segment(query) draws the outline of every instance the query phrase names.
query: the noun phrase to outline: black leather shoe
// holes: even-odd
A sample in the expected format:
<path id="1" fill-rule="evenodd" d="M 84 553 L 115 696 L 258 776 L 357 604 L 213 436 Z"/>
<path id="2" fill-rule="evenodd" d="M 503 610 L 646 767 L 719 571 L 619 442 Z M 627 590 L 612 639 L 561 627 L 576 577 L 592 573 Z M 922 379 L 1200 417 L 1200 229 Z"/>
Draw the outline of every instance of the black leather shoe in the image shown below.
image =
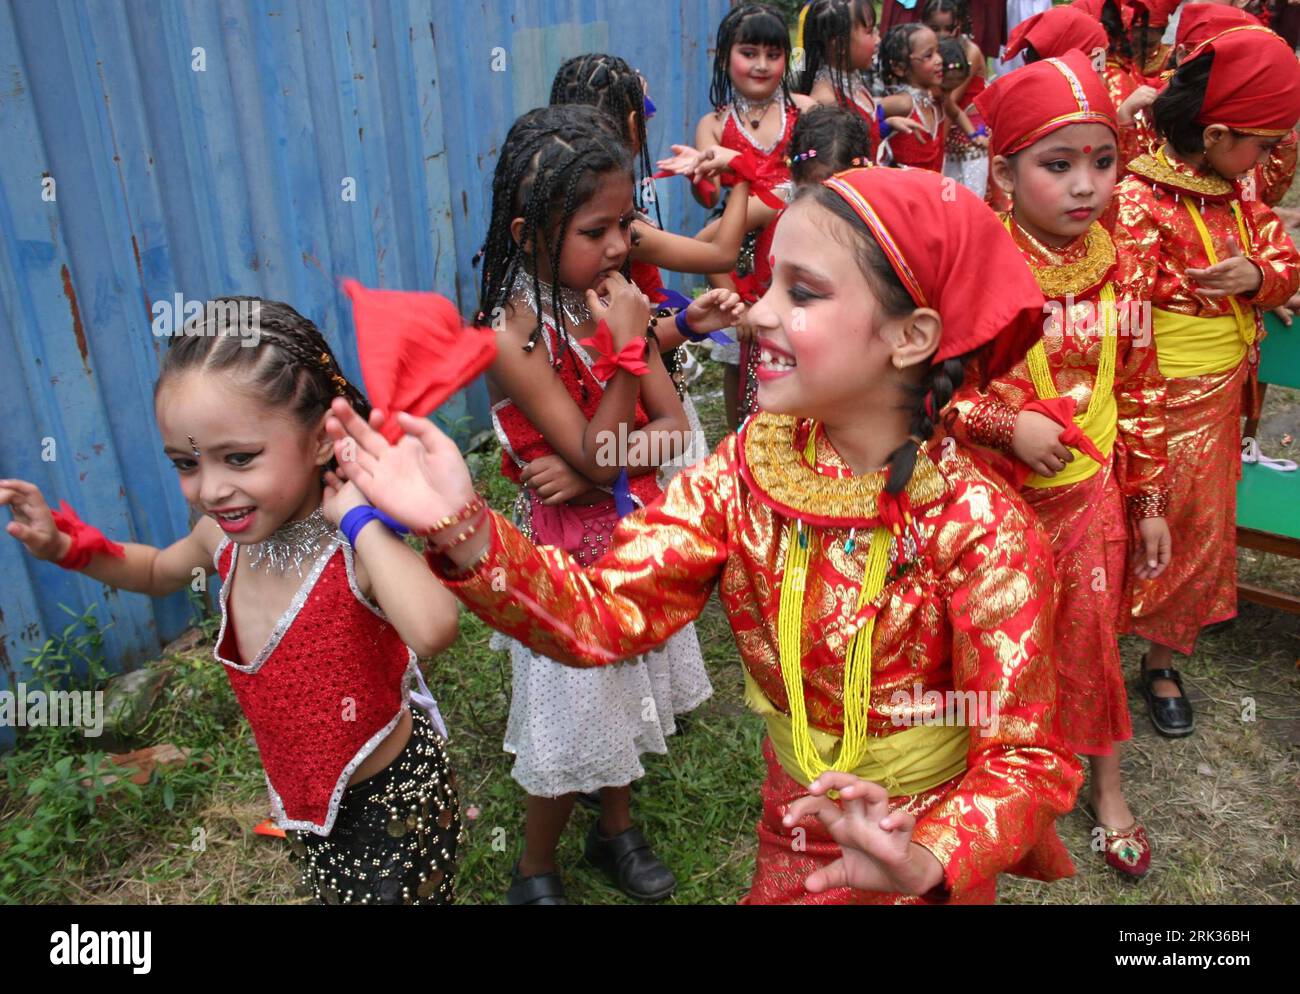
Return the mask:
<path id="1" fill-rule="evenodd" d="M 1194 716 L 1192 708 L 1186 697 L 1179 672 L 1173 668 L 1147 669 L 1145 655 L 1142 660 L 1141 686 L 1151 720 L 1157 732 L 1166 737 L 1177 738 L 1192 734 L 1194 727 Z M 1160 697 L 1155 695 L 1152 689 L 1152 682 L 1161 679 L 1167 679 L 1175 683 L 1184 697 Z"/>
<path id="2" fill-rule="evenodd" d="M 508 890 L 506 900 L 506 905 L 567 905 L 568 903 L 561 877 L 557 871 L 528 877 L 520 877 L 518 861 L 512 869 L 512 881 Z"/>
<path id="3" fill-rule="evenodd" d="M 676 879 L 672 872 L 656 857 L 639 829 L 635 826 L 608 839 L 600 834 L 598 819 L 590 829 L 584 849 L 586 859 L 604 872 L 615 886 L 628 897 L 643 901 L 657 901 L 667 898 L 676 890 Z"/>

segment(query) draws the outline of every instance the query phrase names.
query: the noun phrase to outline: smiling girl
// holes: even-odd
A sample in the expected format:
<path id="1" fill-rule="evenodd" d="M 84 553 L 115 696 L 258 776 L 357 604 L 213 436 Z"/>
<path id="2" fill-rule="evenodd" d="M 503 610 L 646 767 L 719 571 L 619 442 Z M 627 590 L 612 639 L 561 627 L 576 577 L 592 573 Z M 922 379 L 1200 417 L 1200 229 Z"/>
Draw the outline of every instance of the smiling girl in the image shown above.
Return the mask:
<path id="1" fill-rule="evenodd" d="M 867 168 L 842 173 L 798 194 L 776 230 L 772 287 L 750 312 L 761 345 L 760 411 L 700 464 L 675 477 L 661 499 L 621 521 L 604 556 L 585 567 L 559 549 L 535 547 L 501 516 L 480 507 L 457 446 L 429 424 L 398 416 L 425 449 L 393 448 L 341 402 L 330 427 L 341 453 L 358 443 L 348 474 L 388 510 L 430 535 L 429 564 L 481 618 L 573 668 L 605 668 L 659 643 L 696 618 L 717 586 L 744 665 L 747 703 L 765 718 L 763 809 L 750 903 L 875 903 L 990 902 L 1001 871 L 1053 879 L 1073 872 L 1052 823 L 1072 805 L 1080 771 L 1054 732 L 1056 683 L 1050 657 L 1052 557 L 1030 513 L 1012 490 L 956 448 L 941 459 L 930 441 L 935 419 L 977 353 L 994 375 L 1005 371 L 1036 338 L 1044 299 L 1010 240 L 982 201 L 960 188 L 948 199 L 936 173 Z M 967 691 L 986 721 L 935 710 L 933 703 Z M 475 532 L 464 540 L 442 521 L 464 509 Z M 824 794 L 832 787 L 850 791 L 847 813 Z M 967 278 L 963 268 L 972 256 L 981 259 L 980 279 Z M 813 812 L 786 810 L 811 791 Z"/>
<path id="2" fill-rule="evenodd" d="M 942 173 L 944 158 L 947 121 L 945 112 L 935 97 L 943 84 L 944 64 L 935 32 L 922 24 L 908 23 L 893 27 L 883 41 L 879 58 L 882 70 L 882 79 L 892 92 L 903 98 L 898 110 L 901 114 L 916 121 L 921 127 L 913 131 L 900 131 L 888 136 L 886 142 L 893 165 L 923 168 Z"/>
<path id="3" fill-rule="evenodd" d="M 322 431 L 325 411 L 335 395 L 368 414 L 364 396 L 342 376 L 325 340 L 313 324 L 284 303 L 225 297 L 178 334 L 164 358 L 155 391 L 155 411 L 165 453 L 175 466 L 186 501 L 201 515 L 191 533 L 167 548 L 109 542 L 66 508 L 52 514 L 36 487 L 19 480 L 0 480 L 0 500 L 15 516 L 5 529 L 37 557 L 77 570 L 112 587 L 162 597 L 187 587 L 199 573 L 221 575 L 221 624 L 214 651 L 254 732 L 278 825 L 288 831 L 294 855 L 302 861 L 303 887 L 324 904 L 449 903 L 460 830 L 458 803 L 439 714 L 410 708 L 412 684 L 424 686 L 415 661 L 450 646 L 457 634 L 457 604 L 427 573 L 417 553 L 379 520 L 355 488 L 332 475 L 332 444 Z M 242 303 L 256 307 L 257 338 L 221 316 Z"/>

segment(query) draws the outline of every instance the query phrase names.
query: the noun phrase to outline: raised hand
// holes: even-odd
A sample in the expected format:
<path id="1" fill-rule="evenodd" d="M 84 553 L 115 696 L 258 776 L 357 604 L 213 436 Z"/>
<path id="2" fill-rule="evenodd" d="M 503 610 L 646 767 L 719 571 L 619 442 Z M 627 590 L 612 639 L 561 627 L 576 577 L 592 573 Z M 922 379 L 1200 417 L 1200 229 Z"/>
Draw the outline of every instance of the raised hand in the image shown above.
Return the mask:
<path id="1" fill-rule="evenodd" d="M 656 170 L 670 172 L 680 175 L 687 175 L 700 155 L 700 151 L 692 146 L 675 144 L 670 146 L 674 154 L 672 157 L 656 161 Z"/>
<path id="2" fill-rule="evenodd" d="M 930 852 L 910 841 L 916 818 L 904 811 L 890 811 L 888 792 L 882 786 L 847 773 L 829 771 L 819 776 L 809 787 L 810 794 L 789 804 L 783 823 L 790 828 L 803 819 L 815 815 L 842 850 L 841 858 L 807 876 L 805 888 L 813 894 L 837 887 L 924 895 L 943 881 L 943 868 Z M 823 795 L 832 789 L 839 791 L 839 803 Z"/>
<path id="3" fill-rule="evenodd" d="M 730 327 L 736 323 L 745 313 L 746 305 L 737 292 L 723 288 L 714 288 L 694 299 L 686 310 L 686 323 L 693 332 L 702 334 Z"/>
<path id="4" fill-rule="evenodd" d="M 58 530 L 49 507 L 37 487 L 26 481 L 15 479 L 0 480 L 0 505 L 8 505 L 13 515 L 13 520 L 4 526 L 7 533 L 23 543 L 29 553 L 39 559 L 56 562 L 66 556 L 71 539 Z"/>
<path id="5" fill-rule="evenodd" d="M 603 290 L 605 299 L 595 290 L 587 290 L 586 295 L 587 305 L 596 321 L 605 320 L 615 341 L 616 347 L 621 348 L 634 337 L 644 334 L 649 323 L 650 309 L 649 301 L 641 291 L 617 272 L 612 272 L 605 279 L 599 290 Z"/>
<path id="6" fill-rule="evenodd" d="M 383 412 L 373 412 L 369 426 L 344 399 L 336 398 L 331 405 L 331 415 L 326 422 L 326 431 L 334 441 L 335 456 L 349 479 L 371 504 L 417 532 L 428 532 L 435 523 L 461 509 L 474 495 L 473 480 L 456 444 L 426 419 L 399 413 L 396 420 L 406 434 L 393 446 L 375 429 L 385 421 Z"/>

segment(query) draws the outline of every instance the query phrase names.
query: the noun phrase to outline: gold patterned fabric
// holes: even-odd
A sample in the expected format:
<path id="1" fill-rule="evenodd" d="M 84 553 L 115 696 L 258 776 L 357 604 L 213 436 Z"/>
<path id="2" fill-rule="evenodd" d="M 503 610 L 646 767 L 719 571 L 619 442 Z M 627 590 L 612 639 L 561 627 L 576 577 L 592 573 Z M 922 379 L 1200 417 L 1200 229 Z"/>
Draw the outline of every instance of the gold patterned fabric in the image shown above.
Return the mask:
<path id="1" fill-rule="evenodd" d="M 996 710 L 996 721 L 970 728 L 966 773 L 931 801 L 913 836 L 943 863 L 949 899 L 986 898 L 996 875 L 1037 854 L 1035 865 L 1056 867 L 1055 877 L 1071 871 L 1052 822 L 1071 808 L 1079 782 L 1079 765 L 1058 738 L 1052 645 L 1051 552 L 1022 501 L 959 449 L 938 460 L 926 454 L 909 491 L 920 543 L 914 555 L 895 558 L 880 595 L 862 607 L 875 615 L 868 728 L 871 736 L 888 736 L 922 721 L 930 708 L 927 690 L 942 696 L 969 691 Z M 822 431 L 817 433 L 815 466 L 786 461 L 784 449 L 799 457 L 808 436 L 806 423 L 759 413 L 706 460 L 674 478 L 661 501 L 622 519 L 606 556 L 584 570 L 558 549 L 533 547 L 502 517 L 493 515 L 490 548 L 470 575 L 453 574 L 448 561 L 432 556 L 429 563 L 459 598 L 486 622 L 550 657 L 575 666 L 603 665 L 638 654 L 697 617 L 717 585 L 744 667 L 767 699 L 784 714 L 790 712 L 778 652 L 777 609 L 791 515 L 804 519 L 848 509 L 848 520 L 874 523 L 871 492 L 879 493 L 879 474 L 855 478 Z M 804 697 L 812 726 L 842 735 L 844 654 L 858 622 L 855 607 L 870 542 L 849 542 L 852 525 L 811 526 L 801 641 Z M 803 477 L 775 495 L 758 489 L 756 479 L 771 479 L 772 466 Z"/>
<path id="2" fill-rule="evenodd" d="M 1136 259 L 1154 308 L 1196 318 L 1231 318 L 1235 313 L 1230 299 L 1202 297 L 1186 270 L 1207 267 L 1210 261 L 1201 236 L 1183 198 L 1191 197 L 1219 257 L 1226 257 L 1227 243 L 1241 241 L 1233 202 L 1240 210 L 1251 243 L 1239 248 L 1261 271 L 1261 286 L 1253 297 L 1236 299 L 1256 328 L 1256 342 L 1235 370 L 1167 379 L 1166 423 L 1170 497 L 1168 518 L 1174 555 L 1170 566 L 1158 580 L 1136 582 L 1131 592 L 1133 632 L 1184 653 L 1192 652 L 1200 627 L 1236 615 L 1235 541 L 1236 483 L 1240 473 L 1240 415 L 1253 387 L 1263 329 L 1260 311 L 1284 303 L 1300 286 L 1300 255 L 1271 208 L 1258 199 L 1238 198 L 1239 187 L 1216 175 L 1199 174 L 1174 157 L 1150 156 L 1131 164 L 1131 173 L 1117 186 L 1118 219 L 1113 234 L 1120 251 Z"/>

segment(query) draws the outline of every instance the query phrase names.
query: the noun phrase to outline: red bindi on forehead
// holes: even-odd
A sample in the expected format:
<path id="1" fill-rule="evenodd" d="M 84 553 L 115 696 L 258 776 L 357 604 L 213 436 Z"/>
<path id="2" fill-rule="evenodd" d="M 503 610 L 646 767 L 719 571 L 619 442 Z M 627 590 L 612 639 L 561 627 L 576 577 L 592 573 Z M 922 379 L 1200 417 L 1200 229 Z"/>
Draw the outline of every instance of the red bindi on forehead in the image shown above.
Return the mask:
<path id="1" fill-rule="evenodd" d="M 1084 145 L 1083 150 L 1084 154 L 1090 154 L 1093 148 L 1089 145 Z"/>

